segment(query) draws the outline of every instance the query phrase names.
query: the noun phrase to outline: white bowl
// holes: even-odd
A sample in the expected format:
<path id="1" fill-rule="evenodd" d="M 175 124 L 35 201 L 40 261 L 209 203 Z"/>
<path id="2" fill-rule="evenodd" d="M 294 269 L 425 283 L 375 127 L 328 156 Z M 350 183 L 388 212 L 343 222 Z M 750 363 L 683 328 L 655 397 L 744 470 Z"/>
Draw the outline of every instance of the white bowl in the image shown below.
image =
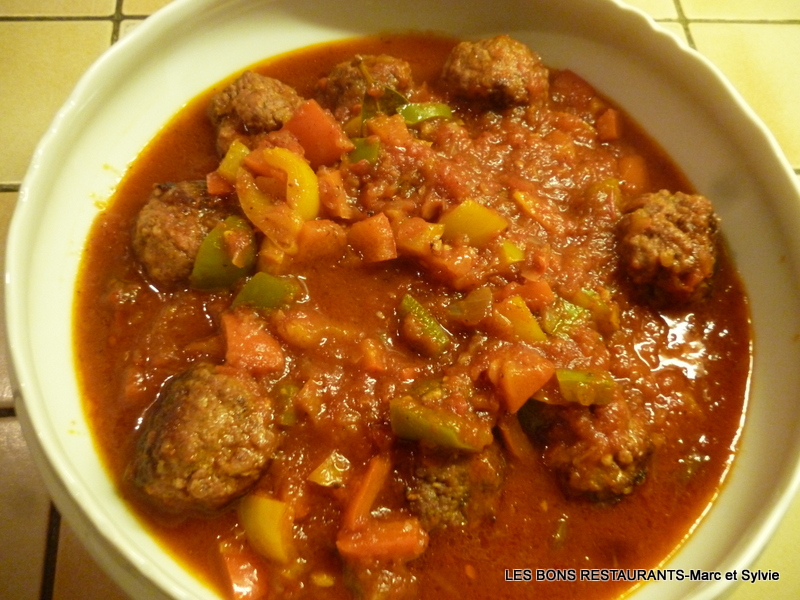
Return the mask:
<path id="1" fill-rule="evenodd" d="M 550 66 L 572 68 L 628 110 L 673 157 L 700 191 L 715 199 L 724 230 L 750 294 L 755 333 L 755 361 L 748 415 L 737 458 L 724 490 L 692 536 L 665 567 L 725 572 L 750 566 L 777 525 L 799 483 L 800 354 L 796 337 L 800 331 L 800 197 L 792 171 L 768 131 L 710 63 L 663 31 L 644 14 L 610 0 L 475 0 L 468 4 L 437 0 L 279 0 L 176 0 L 112 48 L 86 73 L 39 145 L 22 187 L 8 242 L 6 284 L 8 339 L 16 375 L 17 409 L 29 445 L 56 504 L 94 557 L 128 593 L 137 598 L 216 598 L 215 594 L 182 569 L 140 526 L 114 488 L 99 459 L 80 400 L 72 344 L 72 298 L 80 254 L 99 201 L 106 200 L 137 153 L 187 101 L 222 78 L 265 57 L 311 43 L 390 30 L 429 30 L 471 38 L 506 32 L 535 48 Z M 690 581 L 650 583 L 637 591 L 634 598 L 711 598 L 728 591 L 729 581 L 701 585 Z"/>

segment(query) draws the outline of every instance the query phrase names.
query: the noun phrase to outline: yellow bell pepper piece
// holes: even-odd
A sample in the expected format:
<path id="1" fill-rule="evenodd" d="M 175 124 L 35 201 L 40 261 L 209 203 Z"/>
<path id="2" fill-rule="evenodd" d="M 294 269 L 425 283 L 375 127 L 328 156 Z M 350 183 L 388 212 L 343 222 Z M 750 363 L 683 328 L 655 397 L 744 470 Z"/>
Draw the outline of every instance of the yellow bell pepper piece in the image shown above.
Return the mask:
<path id="1" fill-rule="evenodd" d="M 314 219 L 318 216 L 320 205 L 318 182 L 316 174 L 305 160 L 297 154 L 284 148 L 276 147 L 257 150 L 263 153 L 263 160 L 265 164 L 285 172 L 287 176 L 286 191 L 286 203 L 299 214 L 303 220 L 308 221 Z"/>
<path id="2" fill-rule="evenodd" d="M 538 322 L 521 296 L 515 294 L 494 305 L 494 317 L 501 330 L 514 340 L 530 343 L 543 342 L 547 337 Z"/>
<path id="3" fill-rule="evenodd" d="M 334 449 L 323 462 L 316 467 L 308 477 L 308 480 L 323 487 L 336 488 L 343 486 L 351 466 L 347 458 Z"/>
<path id="4" fill-rule="evenodd" d="M 443 215 L 439 221 L 444 227 L 443 239 L 450 241 L 462 235 L 466 236 L 469 244 L 478 247 L 483 247 L 508 227 L 507 220 L 494 210 L 483 205 L 473 200 L 466 200 L 459 205 Z"/>
<path id="5" fill-rule="evenodd" d="M 217 170 L 220 176 L 221 176 L 230 183 L 235 183 L 238 170 L 246 156 L 250 153 L 250 149 L 240 140 L 234 140 L 226 153 Z"/>
<path id="6" fill-rule="evenodd" d="M 286 503 L 273 498 L 261 492 L 252 492 L 244 497 L 240 502 L 238 512 L 240 523 L 244 529 L 248 541 L 253 548 L 265 557 L 281 564 L 287 564 L 293 555 L 293 536 L 292 532 L 293 520 L 291 509 Z"/>
<path id="7" fill-rule="evenodd" d="M 499 256 L 501 265 L 504 266 L 508 266 L 525 260 L 526 255 L 524 250 L 514 243 L 508 240 L 504 240 L 501 245 Z"/>

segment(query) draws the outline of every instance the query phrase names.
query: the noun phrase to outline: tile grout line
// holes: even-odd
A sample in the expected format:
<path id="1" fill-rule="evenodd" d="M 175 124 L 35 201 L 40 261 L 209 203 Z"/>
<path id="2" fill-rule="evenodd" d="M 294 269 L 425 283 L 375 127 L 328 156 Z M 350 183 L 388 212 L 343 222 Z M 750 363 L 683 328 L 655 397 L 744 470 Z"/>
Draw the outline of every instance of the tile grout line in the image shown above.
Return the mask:
<path id="1" fill-rule="evenodd" d="M 44 563 L 40 591 L 40 600 L 52 600 L 55 588 L 56 568 L 60 534 L 61 515 L 55 506 L 51 501 L 46 534 Z"/>
<path id="2" fill-rule="evenodd" d="M 693 49 L 697 50 L 689 25 L 690 25 L 690 21 L 686 16 L 681 4 L 681 0 L 674 0 L 674 4 L 678 17 L 678 21 L 682 27 L 687 40 L 688 45 Z"/>
<path id="3" fill-rule="evenodd" d="M 121 25 L 123 18 L 123 0 L 116 0 L 114 15 L 112 17 L 112 34 L 110 42 L 111 46 L 119 40 Z"/>

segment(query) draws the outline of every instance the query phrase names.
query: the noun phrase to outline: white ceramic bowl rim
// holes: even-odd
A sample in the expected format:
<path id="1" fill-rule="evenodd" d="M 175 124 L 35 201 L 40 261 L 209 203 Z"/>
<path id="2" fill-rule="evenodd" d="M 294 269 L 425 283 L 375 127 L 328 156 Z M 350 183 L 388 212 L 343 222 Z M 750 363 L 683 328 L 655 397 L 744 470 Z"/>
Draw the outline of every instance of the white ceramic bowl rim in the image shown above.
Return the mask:
<path id="1" fill-rule="evenodd" d="M 710 62 L 662 30 L 645 14 L 613 0 L 499 0 L 471 4 L 469 12 L 454 2 L 433 0 L 345 1 L 176 0 L 140 25 L 99 59 L 80 81 L 37 148 L 23 183 L 9 235 L 5 280 L 8 341 L 15 374 L 17 409 L 30 449 L 59 508 L 95 557 L 128 592 L 138 597 L 211 598 L 217 596 L 180 569 L 140 528 L 113 488 L 97 458 L 78 396 L 71 351 L 71 293 L 82 245 L 97 202 L 106 199 L 135 155 L 184 103 L 220 79 L 267 56 L 318 41 L 390 30 L 434 30 L 471 38 L 505 32 L 528 42 L 553 67 L 571 67 L 624 106 L 668 150 L 699 189 L 716 200 L 730 244 L 750 291 L 757 338 L 751 404 L 741 452 L 721 496 L 691 539 L 667 565 L 671 568 L 731 570 L 749 566 L 773 532 L 800 483 L 798 422 L 800 411 L 791 406 L 800 383 L 800 364 L 795 337 L 800 331 L 800 196 L 793 171 L 766 127 Z M 634 597 L 715 597 L 729 586 L 725 581 L 704 586 L 677 584 L 644 586 Z M 153 98 L 142 95 L 142 81 L 158 86 Z M 112 142 L 97 145 L 98 131 L 111 131 Z M 753 488 L 770 490 L 765 497 L 754 496 Z M 769 410 L 760 408 L 759 399 L 770 399 Z M 728 514 L 737 515 L 735 525 L 724 520 Z"/>

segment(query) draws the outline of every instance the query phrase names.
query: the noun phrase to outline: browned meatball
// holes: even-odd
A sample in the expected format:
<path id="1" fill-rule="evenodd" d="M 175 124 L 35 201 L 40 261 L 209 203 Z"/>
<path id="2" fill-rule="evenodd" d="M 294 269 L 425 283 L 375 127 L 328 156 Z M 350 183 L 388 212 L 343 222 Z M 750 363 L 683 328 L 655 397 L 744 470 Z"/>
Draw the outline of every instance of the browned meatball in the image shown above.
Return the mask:
<path id="1" fill-rule="evenodd" d="M 385 55 L 356 56 L 352 61 L 341 63 L 335 66 L 327 77 L 323 78 L 318 84 L 317 98 L 320 104 L 330 109 L 339 121 L 343 122 L 360 112 L 364 97 L 368 90 L 367 74 L 371 79 L 373 87 L 369 89 L 369 93 L 379 97 L 386 86 L 403 95 L 413 86 L 411 66 L 404 60 Z"/>
<path id="2" fill-rule="evenodd" d="M 718 219 L 707 197 L 663 190 L 656 193 L 643 195 L 633 204 L 619 222 L 618 229 L 621 264 L 633 283 L 643 287 L 657 303 L 683 303 L 697 299 L 703 295 L 714 272 L 717 248 Z"/>
<path id="3" fill-rule="evenodd" d="M 476 524 L 485 518 L 489 518 L 495 514 L 502 490 L 505 474 L 505 461 L 498 445 L 494 444 L 479 453 L 448 453 L 440 452 L 420 453 L 416 455 L 406 495 L 411 510 L 419 519 L 425 529 L 430 530 L 440 527 Z"/>
<path id="4" fill-rule="evenodd" d="M 263 76 L 251 71 L 246 71 L 232 83 L 213 97 L 208 110 L 209 116 L 217 131 L 217 149 L 221 156 L 226 152 L 233 140 L 238 139 L 246 140 L 250 137 L 278 129 L 289 120 L 296 110 L 304 101 L 293 88 L 274 78 Z"/>
<path id="5" fill-rule="evenodd" d="M 270 404 L 260 393 L 256 383 L 247 374 L 205 363 L 199 363 L 169 382 L 145 416 L 129 473 L 131 480 L 158 506 L 169 511 L 213 512 L 244 494 L 258 481 L 277 445 L 277 437 L 272 429 L 272 416 Z"/>
<path id="6" fill-rule="evenodd" d="M 443 81 L 458 95 L 472 100 L 487 101 L 501 107 L 530 104 L 538 105 L 546 101 L 549 87 L 549 71 L 542 63 L 539 55 L 532 51 L 524 44 L 505 35 L 473 42 L 467 41 L 459 43 L 447 58 L 442 73 Z"/>
<path id="7" fill-rule="evenodd" d="M 227 216 L 225 204 L 221 198 L 209 195 L 204 181 L 185 182 L 156 185 L 149 199 L 138 215 L 133 235 L 133 249 L 147 276 L 157 286 L 163 288 L 173 287 L 188 280 L 199 248 L 206 234 Z"/>
<path id="8" fill-rule="evenodd" d="M 642 410 L 637 410 L 620 398 L 604 406 L 586 407 L 578 406 L 549 407 L 555 416 L 553 422 L 544 435 L 546 442 L 544 456 L 546 465 L 556 472 L 568 492 L 603 500 L 631 493 L 637 483 L 643 480 L 645 472 L 645 462 L 650 453 L 652 447 L 648 422 Z"/>

